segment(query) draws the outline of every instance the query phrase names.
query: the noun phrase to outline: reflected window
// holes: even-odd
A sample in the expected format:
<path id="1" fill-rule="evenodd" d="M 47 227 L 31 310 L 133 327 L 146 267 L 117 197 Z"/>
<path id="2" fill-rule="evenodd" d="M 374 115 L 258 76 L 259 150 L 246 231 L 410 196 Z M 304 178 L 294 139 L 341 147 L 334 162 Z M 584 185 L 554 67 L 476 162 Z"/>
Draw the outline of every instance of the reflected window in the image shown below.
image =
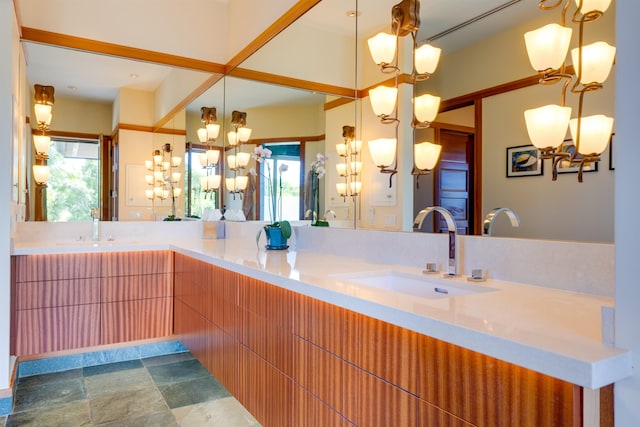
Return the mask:
<path id="1" fill-rule="evenodd" d="M 91 209 L 100 207 L 100 166 L 99 162 L 100 144 L 98 140 L 92 140 L 52 137 L 48 161 L 50 172 L 46 194 L 46 203 L 47 221 L 91 221 Z"/>
<path id="2" fill-rule="evenodd" d="M 283 143 L 281 144 L 263 144 L 272 151 L 271 158 L 265 160 L 262 166 L 263 172 L 260 176 L 260 187 L 261 191 L 260 204 L 261 220 L 274 221 L 272 217 L 272 206 L 276 206 L 275 217 L 280 220 L 301 220 L 301 170 L 300 143 Z M 271 186 L 267 181 L 268 177 L 267 166 L 271 171 Z M 281 193 L 282 197 L 278 197 Z"/>
<path id="3" fill-rule="evenodd" d="M 211 192 L 202 192 L 201 179 L 207 176 L 207 170 L 201 166 L 199 155 L 206 152 L 207 146 L 196 144 L 187 144 L 185 152 L 185 186 L 184 190 L 185 198 L 185 212 L 187 217 L 202 218 L 203 212 L 219 208 L 219 200 L 220 194 L 219 189 Z M 219 173 L 220 166 L 212 172 L 213 173 Z"/>

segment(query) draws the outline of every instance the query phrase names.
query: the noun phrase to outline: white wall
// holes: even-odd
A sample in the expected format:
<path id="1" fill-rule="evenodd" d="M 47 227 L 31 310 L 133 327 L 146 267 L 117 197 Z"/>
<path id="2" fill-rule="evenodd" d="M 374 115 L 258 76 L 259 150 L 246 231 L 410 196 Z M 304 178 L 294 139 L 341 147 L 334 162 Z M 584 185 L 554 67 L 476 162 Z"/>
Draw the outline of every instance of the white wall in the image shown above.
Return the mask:
<path id="1" fill-rule="evenodd" d="M 13 2 L 9 0 L 0 0 L 0 55 L 3 59 L 0 63 L 0 145 L 7 150 L 13 144 L 14 138 L 18 131 L 14 126 L 24 124 L 24 118 L 21 114 L 22 110 L 22 100 L 20 92 L 20 81 L 18 72 L 20 59 L 19 48 L 19 39 L 13 6 Z M 9 387 L 11 363 L 9 347 L 10 343 L 10 240 L 11 232 L 12 182 L 12 168 L 10 156 L 0 156 L 0 203 L 5 207 L 0 214 L 0 392 Z M 15 122 L 11 120 L 17 115 Z"/>
<path id="2" fill-rule="evenodd" d="M 640 311 L 638 307 L 640 300 L 640 284 L 638 278 L 638 255 L 640 251 L 640 229 L 638 225 L 638 212 L 640 212 L 640 200 L 637 196 L 638 186 L 637 160 L 640 156 L 640 147 L 637 136 L 640 113 L 640 86 L 637 81 L 640 70 L 640 57 L 638 53 L 640 2 L 624 0 L 617 2 L 616 29 L 617 64 L 616 69 L 618 84 L 616 95 L 616 140 L 617 146 L 615 196 L 615 299 L 616 303 L 615 324 L 615 343 L 618 347 L 631 349 L 633 358 L 634 374 L 631 378 L 615 383 L 615 424 L 622 427 L 640 425 L 640 375 L 637 370 L 640 363 Z"/>
<path id="3" fill-rule="evenodd" d="M 112 104 L 108 103 L 66 98 L 57 96 L 53 108 L 53 115 L 52 122 L 50 127 L 52 131 L 61 131 L 83 133 L 112 135 Z"/>

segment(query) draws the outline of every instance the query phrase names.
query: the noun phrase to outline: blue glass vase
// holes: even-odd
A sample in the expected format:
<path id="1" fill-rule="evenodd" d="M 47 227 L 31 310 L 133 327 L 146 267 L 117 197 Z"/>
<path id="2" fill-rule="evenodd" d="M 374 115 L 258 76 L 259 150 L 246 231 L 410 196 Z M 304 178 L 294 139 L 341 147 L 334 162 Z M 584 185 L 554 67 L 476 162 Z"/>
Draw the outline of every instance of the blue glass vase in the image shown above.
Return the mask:
<path id="1" fill-rule="evenodd" d="M 275 226 L 271 225 L 267 225 L 263 227 L 265 232 L 267 242 L 266 249 L 273 250 L 283 250 L 288 248 L 287 242 L 287 238 L 285 238 L 280 227 Z"/>

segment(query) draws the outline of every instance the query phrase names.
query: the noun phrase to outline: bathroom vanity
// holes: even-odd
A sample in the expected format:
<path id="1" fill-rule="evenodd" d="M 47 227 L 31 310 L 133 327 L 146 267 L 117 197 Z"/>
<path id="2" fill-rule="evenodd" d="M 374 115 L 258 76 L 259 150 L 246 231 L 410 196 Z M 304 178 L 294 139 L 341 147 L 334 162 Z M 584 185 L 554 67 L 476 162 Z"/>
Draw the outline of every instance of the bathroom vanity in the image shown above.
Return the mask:
<path id="1" fill-rule="evenodd" d="M 400 234 L 349 230 L 341 231 L 352 247 L 340 242 L 339 230 L 316 230 L 311 227 L 297 227 L 289 251 L 258 251 L 255 242 L 255 224 L 227 224 L 227 239 L 203 239 L 196 234 L 163 242 L 114 240 L 97 244 L 62 244 L 18 242 L 14 248 L 16 344 L 17 354 L 31 354 L 155 337 L 175 335 L 264 426 L 270 426 L 513 425 L 586 425 L 585 414 L 595 394 L 603 420 L 611 409 L 612 383 L 631 374 L 630 352 L 601 344 L 601 308 L 613 304 L 610 297 L 494 279 L 492 275 L 509 274 L 490 268 L 487 282 L 476 283 L 465 280 L 469 265 L 478 261 L 474 246 L 491 244 L 489 237 L 482 241 L 459 237 L 463 254 L 458 278 L 423 277 L 415 256 L 446 260 L 446 236 Z M 360 279 L 392 276 L 425 280 L 425 286 L 452 290 L 451 294 L 418 295 L 410 288 L 396 290 Z M 386 263 L 360 248 L 379 247 L 386 238 Z M 600 258 L 606 247 L 573 248 L 573 252 L 590 251 Z M 543 243 L 546 252 L 567 250 Z M 407 264 L 395 261 L 406 254 Z M 500 246 L 515 244 L 504 239 Z M 453 296 L 461 289 L 469 292 Z"/>

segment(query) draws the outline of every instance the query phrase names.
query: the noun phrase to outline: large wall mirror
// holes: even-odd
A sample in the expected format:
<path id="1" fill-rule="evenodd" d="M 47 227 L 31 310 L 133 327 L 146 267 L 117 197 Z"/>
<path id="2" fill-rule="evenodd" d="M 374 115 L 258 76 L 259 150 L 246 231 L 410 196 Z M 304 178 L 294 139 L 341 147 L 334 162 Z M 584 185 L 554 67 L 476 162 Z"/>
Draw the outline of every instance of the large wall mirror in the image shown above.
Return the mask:
<path id="1" fill-rule="evenodd" d="M 453 7 L 445 2 L 422 1 L 418 43 L 428 39 L 443 50 L 439 66 L 429 80 L 417 84 L 417 94 L 426 92 L 442 97 L 442 110 L 431 127 L 413 132 L 410 126 L 401 133 L 397 172 L 389 186 L 389 175 L 379 174 L 368 153 L 367 140 L 392 136 L 393 130 L 379 121 L 370 107 L 367 90 L 393 76 L 382 75 L 370 57 L 366 40 L 380 31 L 390 31 L 393 0 L 356 1 L 323 0 L 188 105 L 179 121 L 187 131 L 180 138 L 167 134 L 168 140 L 197 143 L 201 107 L 216 107 L 222 130 L 217 142 L 223 153 L 221 167 L 225 178 L 249 171 L 230 172 L 226 156 L 233 153 L 226 140 L 233 111 L 247 112 L 247 126 L 252 129 L 251 141 L 237 149 L 251 153 L 257 144 L 287 145 L 304 140 L 299 185 L 305 186 L 305 176 L 317 153 L 327 154 L 326 174 L 321 187 L 321 213 L 335 216 L 335 225 L 395 231 L 410 231 L 417 210 L 439 202 L 438 195 L 447 179 L 459 179 L 450 173 L 454 160 L 418 179 L 411 175 L 412 142 L 426 140 L 446 145 L 447 138 L 470 137 L 477 149 L 467 161 L 470 167 L 460 187 L 471 196 L 459 205 L 468 217 L 470 233 L 480 234 L 479 223 L 492 208 L 510 207 L 520 216 L 521 227 L 512 229 L 506 216 L 496 219 L 493 236 L 608 242 L 613 242 L 613 197 L 614 169 L 607 150 L 580 184 L 570 168 L 552 182 L 548 161 L 544 163 L 542 176 L 506 176 L 509 149 L 530 145 L 522 113 L 527 109 L 558 101 L 560 87 L 519 83 L 535 75 L 526 55 L 523 33 L 560 19 L 558 11 L 540 12 L 535 1 L 466 1 Z M 335 146 L 343 141 L 343 126 L 354 126 L 354 138 L 365 142 L 357 160 L 362 162 L 361 187 L 358 197 L 341 197 L 335 186 L 343 180 L 334 169 L 341 160 Z M 588 114 L 599 112 L 614 116 L 615 73 L 611 73 L 603 91 L 590 95 L 585 105 Z M 612 6 L 601 20 L 591 25 L 589 37 L 614 44 L 615 10 Z M 224 192 L 218 197 L 227 207 L 235 211 L 246 209 L 245 196 Z M 246 219 L 262 219 L 266 209 L 260 193 L 256 193 Z M 410 95 L 399 106 L 399 117 L 407 123 L 411 120 Z M 194 72 L 192 89 L 211 76 Z M 402 73 L 410 73 L 411 60 L 401 56 Z M 410 85 L 401 83 L 399 89 L 410 94 Z M 306 213 L 304 201 L 298 203 L 298 212 Z M 568 104 L 577 105 L 576 97 L 569 97 Z M 131 219 L 137 214 L 133 212 L 119 218 Z M 185 86 L 178 91 L 185 95 L 189 92 Z M 38 65 L 30 61 L 28 68 Z"/>

